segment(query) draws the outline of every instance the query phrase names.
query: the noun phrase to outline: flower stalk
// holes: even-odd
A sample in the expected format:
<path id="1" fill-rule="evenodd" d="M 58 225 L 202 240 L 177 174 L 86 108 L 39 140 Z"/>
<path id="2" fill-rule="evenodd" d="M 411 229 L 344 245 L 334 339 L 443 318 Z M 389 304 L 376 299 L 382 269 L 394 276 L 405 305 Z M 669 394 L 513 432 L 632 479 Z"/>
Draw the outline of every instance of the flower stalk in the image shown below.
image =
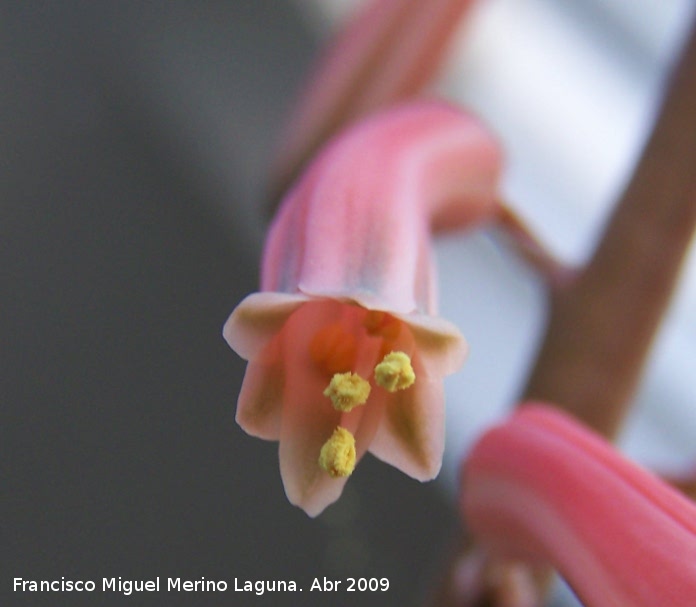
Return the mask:
<path id="1" fill-rule="evenodd" d="M 616 435 L 628 410 L 649 350 L 675 287 L 696 226 L 696 48 L 696 36 L 692 33 L 670 87 L 654 130 L 635 172 L 607 225 L 592 259 L 573 281 L 552 290 L 549 322 L 544 342 L 524 393 L 524 399 L 541 399 L 555 403 L 607 437 Z"/>

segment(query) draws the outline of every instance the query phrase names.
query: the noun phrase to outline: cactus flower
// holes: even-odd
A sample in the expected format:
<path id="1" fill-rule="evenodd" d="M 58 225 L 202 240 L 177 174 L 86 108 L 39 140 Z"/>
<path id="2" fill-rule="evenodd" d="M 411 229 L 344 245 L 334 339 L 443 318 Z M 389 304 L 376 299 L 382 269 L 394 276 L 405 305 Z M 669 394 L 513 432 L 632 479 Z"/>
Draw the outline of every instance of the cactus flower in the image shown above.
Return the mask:
<path id="1" fill-rule="evenodd" d="M 431 247 L 431 230 L 476 225 L 491 219 L 498 209 L 495 193 L 500 164 L 499 147 L 483 127 L 468 114 L 441 102 L 424 101 L 400 105 L 361 121 L 336 137 L 323 149 L 284 198 L 267 236 L 262 263 L 261 291 L 248 296 L 235 309 L 223 329 L 226 341 L 248 364 L 238 402 L 236 420 L 251 435 L 278 441 L 281 474 L 288 499 L 313 517 L 338 498 L 349 475 L 366 450 L 422 482 L 434 478 L 440 469 L 444 439 L 444 401 L 442 379 L 462 365 L 467 347 L 455 326 L 436 315 L 435 280 Z"/>

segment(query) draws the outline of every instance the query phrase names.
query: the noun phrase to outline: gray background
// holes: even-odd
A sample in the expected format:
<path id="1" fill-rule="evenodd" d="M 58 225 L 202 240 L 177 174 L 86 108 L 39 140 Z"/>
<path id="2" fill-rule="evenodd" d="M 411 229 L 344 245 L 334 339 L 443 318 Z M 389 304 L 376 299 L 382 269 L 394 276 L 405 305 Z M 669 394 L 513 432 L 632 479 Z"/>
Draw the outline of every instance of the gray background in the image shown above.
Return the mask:
<path id="1" fill-rule="evenodd" d="M 3 3 L 0 15 L 0 268 L 2 274 L 0 490 L 0 599 L 4 605 L 239 605 L 326 604 L 330 598 L 304 592 L 301 601 L 289 594 L 142 594 L 128 598 L 115 594 L 12 594 L 12 579 L 75 579 L 179 577 L 194 579 L 294 579 L 307 590 L 313 577 L 387 576 L 392 586 L 387 594 L 338 597 L 338 604 L 417 605 L 453 528 L 452 512 L 436 492 L 369 458 L 357 470 L 341 503 L 315 521 L 287 503 L 279 477 L 276 445 L 248 437 L 234 423 L 234 405 L 245 365 L 221 339 L 221 326 L 234 305 L 257 285 L 263 162 L 284 110 L 316 46 L 306 25 L 286 2 L 251 0 L 228 2 L 172 2 Z"/>

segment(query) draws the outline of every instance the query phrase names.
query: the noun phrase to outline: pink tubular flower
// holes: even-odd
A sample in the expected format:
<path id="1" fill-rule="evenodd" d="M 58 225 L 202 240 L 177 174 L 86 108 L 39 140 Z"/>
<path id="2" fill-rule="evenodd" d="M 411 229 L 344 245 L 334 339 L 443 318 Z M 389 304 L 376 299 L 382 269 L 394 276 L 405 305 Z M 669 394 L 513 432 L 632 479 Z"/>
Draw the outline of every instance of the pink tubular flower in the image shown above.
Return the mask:
<path id="1" fill-rule="evenodd" d="M 587 607 L 653 607 L 660 604 L 675 607 L 692 607 L 696 598 L 696 507 L 680 494 L 654 476 L 620 456 L 609 444 L 557 410 L 537 405 L 526 405 L 505 424 L 488 432 L 476 445 L 464 465 L 462 509 L 468 525 L 486 548 L 494 555 L 530 561 L 542 560 L 553 564 L 567 580 Z"/>
<path id="2" fill-rule="evenodd" d="M 441 64 L 449 43 L 473 0 L 369 0 L 330 43 L 304 87 L 281 141 L 275 168 L 275 182 L 284 185 L 297 170 L 316 150 L 319 146 L 343 126 L 368 113 L 413 96 L 428 84 Z"/>
<path id="3" fill-rule="evenodd" d="M 459 368 L 466 354 L 463 338 L 454 326 L 436 316 L 430 233 L 432 228 L 472 225 L 491 219 L 496 212 L 495 189 L 500 163 L 498 146 L 476 120 L 443 102 L 421 102 L 402 105 L 367 119 L 340 135 L 323 150 L 284 199 L 268 234 L 263 258 L 261 292 L 250 295 L 237 306 L 224 327 L 224 336 L 231 347 L 249 362 L 238 402 L 237 421 L 249 434 L 280 442 L 280 469 L 288 499 L 314 517 L 337 498 L 356 461 L 368 450 L 416 479 L 427 480 L 437 475 L 441 464 L 444 436 L 443 377 Z"/>

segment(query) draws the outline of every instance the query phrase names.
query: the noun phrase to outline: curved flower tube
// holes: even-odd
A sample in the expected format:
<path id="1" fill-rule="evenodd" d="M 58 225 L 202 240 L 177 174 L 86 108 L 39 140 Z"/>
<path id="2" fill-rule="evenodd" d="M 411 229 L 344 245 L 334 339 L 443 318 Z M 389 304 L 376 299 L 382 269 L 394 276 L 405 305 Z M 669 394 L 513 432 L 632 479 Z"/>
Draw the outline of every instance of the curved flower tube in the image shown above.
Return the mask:
<path id="1" fill-rule="evenodd" d="M 440 469 L 444 439 L 444 404 L 442 378 L 462 365 L 466 348 L 462 336 L 452 324 L 436 316 L 430 229 L 474 225 L 491 219 L 497 211 L 495 191 L 501 161 L 497 144 L 475 119 L 455 108 L 440 102 L 421 102 L 402 105 L 371 117 L 343 133 L 322 151 L 284 200 L 267 236 L 262 265 L 261 292 L 248 296 L 235 309 L 224 327 L 224 338 L 239 355 L 249 361 L 238 403 L 237 422 L 250 434 L 279 442 L 281 473 L 288 499 L 313 516 L 337 499 L 353 466 L 367 450 L 418 480 L 431 480 Z"/>
<path id="2" fill-rule="evenodd" d="M 651 607 L 656 605 L 693 606 L 696 595 L 696 507 L 679 493 L 657 478 L 619 455 L 610 445 L 565 414 L 551 408 L 537 405 L 524 405 L 509 421 L 487 433 L 475 446 L 463 469 L 462 510 L 467 522 L 484 547 L 497 556 L 530 561 L 547 560 L 560 571 L 587 607 Z"/>
<path id="3" fill-rule="evenodd" d="M 301 166 L 316 152 L 318 148 L 342 127 L 367 113 L 415 95 L 428 84 L 441 64 L 448 46 L 472 0 L 370 0 L 347 24 L 328 46 L 307 82 L 290 118 L 277 153 L 273 182 L 277 192 L 283 192 Z"/>

